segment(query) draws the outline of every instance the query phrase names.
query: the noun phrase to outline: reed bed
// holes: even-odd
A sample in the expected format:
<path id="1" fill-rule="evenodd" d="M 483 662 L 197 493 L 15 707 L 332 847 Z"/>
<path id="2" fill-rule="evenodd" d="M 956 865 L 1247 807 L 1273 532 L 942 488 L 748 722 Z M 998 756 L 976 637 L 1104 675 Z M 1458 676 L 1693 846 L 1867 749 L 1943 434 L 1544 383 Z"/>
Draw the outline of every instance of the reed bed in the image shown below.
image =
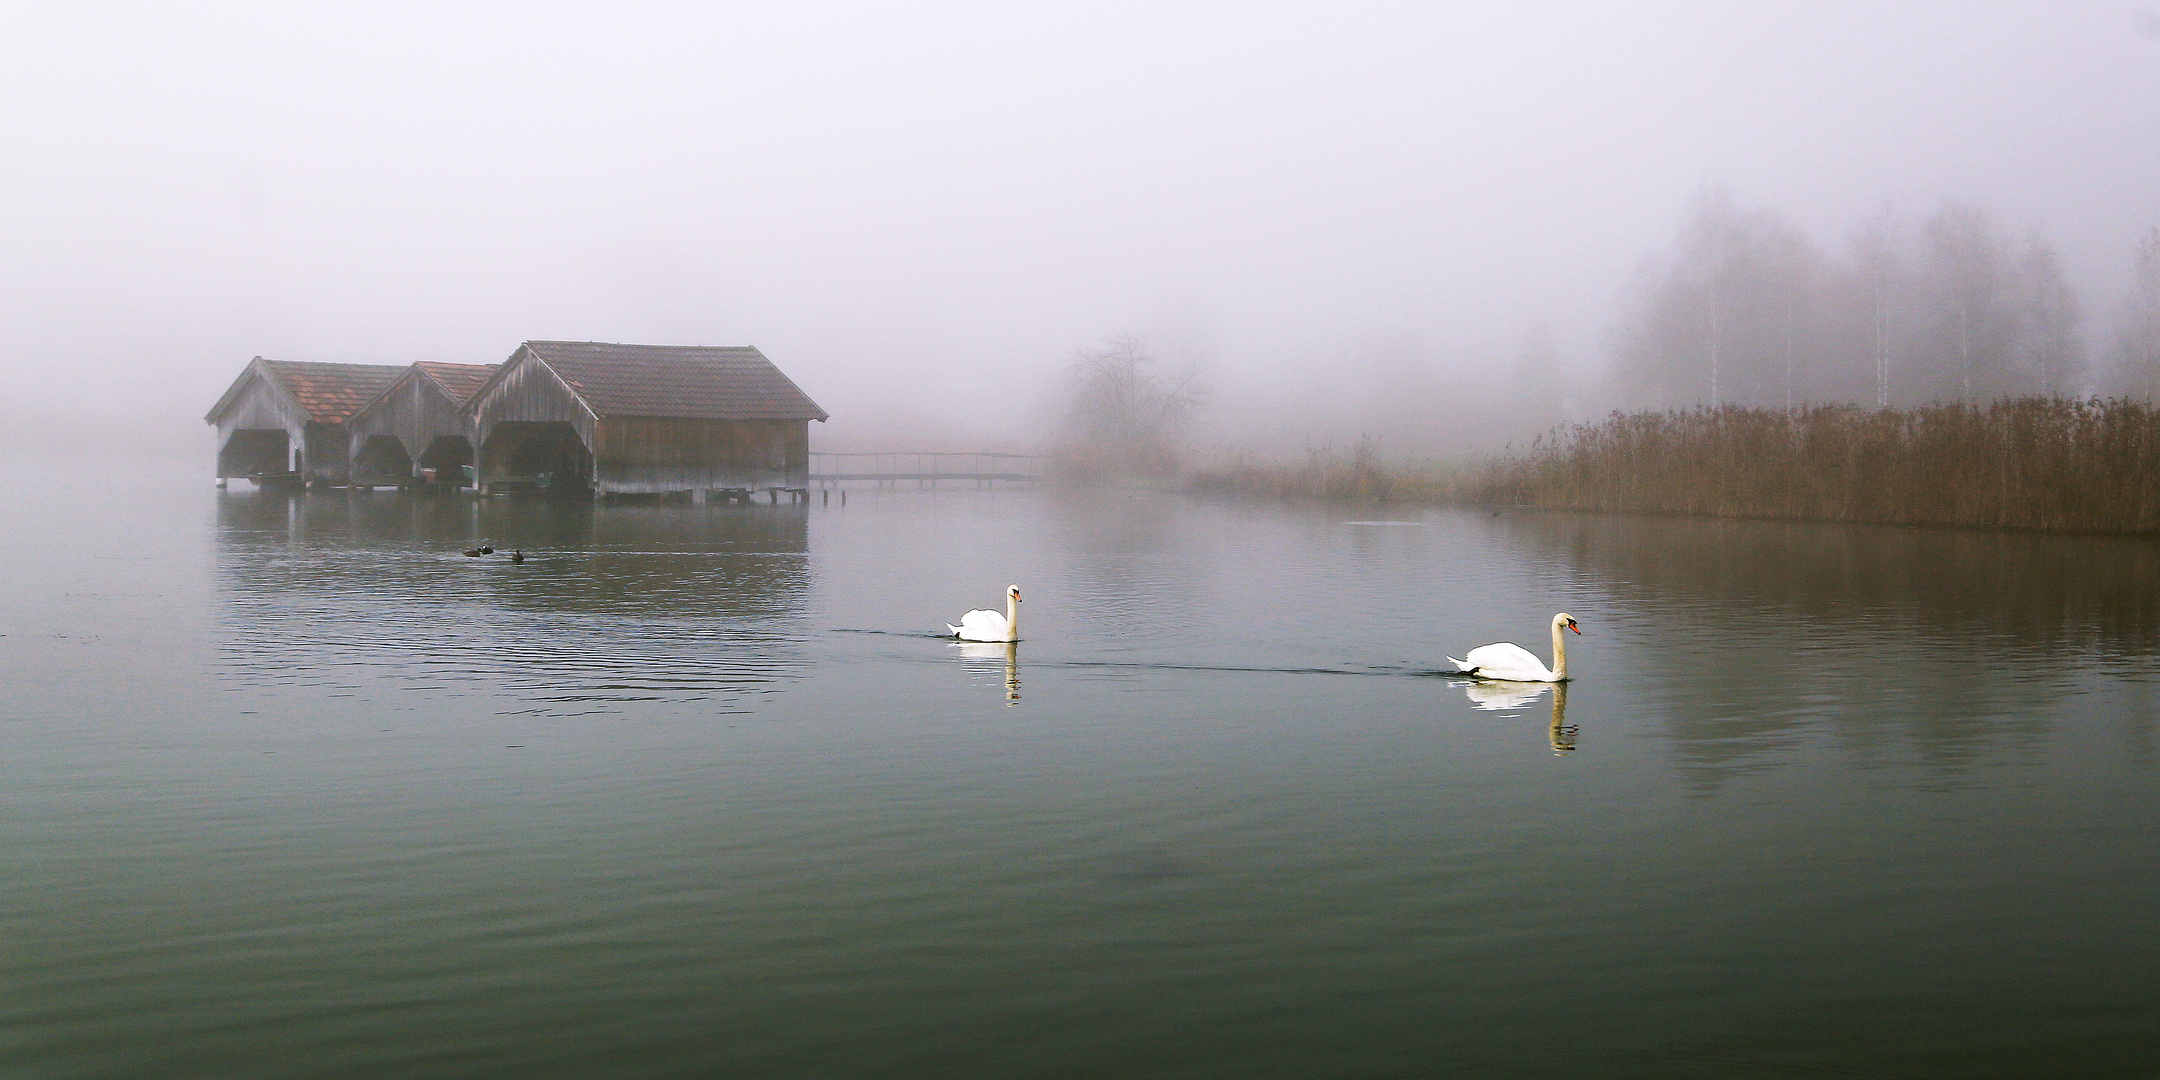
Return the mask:
<path id="1" fill-rule="evenodd" d="M 1494 459 L 1472 469 L 1392 468 L 1378 461 L 1367 443 L 1349 455 L 1315 453 L 1303 467 L 1228 466 L 1201 474 L 1194 485 L 1201 490 L 1370 502 L 1479 502 L 1574 510 L 1812 521 L 1988 527 L 2100 533 L 2160 533 L 2160 412 L 2142 401 L 2027 398 L 1980 405 L 1940 405 L 1908 410 L 1868 410 L 1850 406 L 1818 406 L 1788 411 L 1731 407 L 1623 414 L 1542 437 L 1527 453 Z"/>

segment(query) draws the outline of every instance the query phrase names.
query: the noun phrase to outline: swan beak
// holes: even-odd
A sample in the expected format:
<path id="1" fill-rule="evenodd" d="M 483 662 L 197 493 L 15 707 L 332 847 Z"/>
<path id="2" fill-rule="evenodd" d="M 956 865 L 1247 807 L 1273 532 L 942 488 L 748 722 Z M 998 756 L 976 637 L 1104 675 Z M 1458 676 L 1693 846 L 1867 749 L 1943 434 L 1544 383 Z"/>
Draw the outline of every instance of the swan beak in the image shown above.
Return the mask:
<path id="1" fill-rule="evenodd" d="M 1570 630 L 1579 635 L 1581 634 L 1581 631 L 1577 625 L 1571 622 L 1568 626 Z"/>

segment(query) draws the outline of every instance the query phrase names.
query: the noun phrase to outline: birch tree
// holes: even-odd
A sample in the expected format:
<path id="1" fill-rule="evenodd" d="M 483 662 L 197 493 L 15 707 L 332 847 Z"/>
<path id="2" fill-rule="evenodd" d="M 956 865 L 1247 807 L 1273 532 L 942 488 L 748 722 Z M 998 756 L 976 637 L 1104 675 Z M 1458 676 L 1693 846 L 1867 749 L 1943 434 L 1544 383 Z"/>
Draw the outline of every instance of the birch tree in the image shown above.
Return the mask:
<path id="1" fill-rule="evenodd" d="M 1906 269 L 1901 253 L 1895 218 L 1886 206 L 1861 225 L 1852 237 L 1851 294 L 1858 302 L 1858 318 L 1852 321 L 1860 328 L 1862 345 L 1872 376 L 1872 398 L 1875 408 L 1888 408 L 1891 399 L 1893 346 Z"/>
<path id="2" fill-rule="evenodd" d="M 2011 249 L 1991 215 L 1976 207 L 1948 203 L 1923 226 L 1923 344 L 1925 363 L 1915 373 L 1925 398 L 1976 403 L 2011 393 L 2017 380 L 2012 375 L 2014 344 L 2021 315 L 2014 294 Z"/>
<path id="3" fill-rule="evenodd" d="M 2154 227 L 2138 244 L 2133 264 L 2133 284 L 2116 349 L 2115 364 L 2118 378 L 2127 393 L 2151 399 L 2160 398 L 2160 227 Z"/>
<path id="4" fill-rule="evenodd" d="M 2080 314 L 2076 296 L 2063 275 L 2060 257 L 2037 228 L 2030 233 L 2017 265 L 2016 284 L 2020 321 L 2017 343 L 2020 373 L 2030 384 L 2030 390 L 2045 398 L 2075 394 L 2085 348 L 2078 329 Z M 2012 393 L 2026 393 L 2027 386 L 2006 387 Z"/>
<path id="5" fill-rule="evenodd" d="M 1811 242 L 1773 211 L 1743 212 L 1722 189 L 1712 189 L 1699 196 L 1669 263 L 1647 275 L 1624 316 L 1619 345 L 1620 370 L 1628 381 L 1666 405 L 1793 404 L 1809 396 L 1820 344 L 1818 300 L 1821 259 Z"/>

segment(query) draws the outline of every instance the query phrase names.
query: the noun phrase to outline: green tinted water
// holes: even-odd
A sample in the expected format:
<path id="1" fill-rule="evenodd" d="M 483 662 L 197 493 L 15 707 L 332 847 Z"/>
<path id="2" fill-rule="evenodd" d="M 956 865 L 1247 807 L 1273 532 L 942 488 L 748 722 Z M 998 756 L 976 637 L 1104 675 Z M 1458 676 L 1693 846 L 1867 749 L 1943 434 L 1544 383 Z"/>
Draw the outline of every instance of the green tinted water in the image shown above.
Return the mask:
<path id="1" fill-rule="evenodd" d="M 153 476 L 120 495 L 33 478 L 11 482 L 0 601 L 0 1074 L 40 1077 L 1284 1076 L 2147 1076 L 2160 1032 L 2155 706 L 2160 551 L 2145 541 L 1446 511 L 1383 523 L 1311 508 L 1007 492 L 851 496 L 846 508 L 564 507 L 319 494 L 289 500 Z M 1563 608 L 1580 620 L 1566 689 L 1476 686 L 1439 675 L 1446 653 L 1503 638 L 1546 652 L 1546 620 Z M 1026 595 L 1020 646 L 957 646 L 932 635 L 1017 581 Z M 529 562 L 459 555 L 483 537 Z"/>

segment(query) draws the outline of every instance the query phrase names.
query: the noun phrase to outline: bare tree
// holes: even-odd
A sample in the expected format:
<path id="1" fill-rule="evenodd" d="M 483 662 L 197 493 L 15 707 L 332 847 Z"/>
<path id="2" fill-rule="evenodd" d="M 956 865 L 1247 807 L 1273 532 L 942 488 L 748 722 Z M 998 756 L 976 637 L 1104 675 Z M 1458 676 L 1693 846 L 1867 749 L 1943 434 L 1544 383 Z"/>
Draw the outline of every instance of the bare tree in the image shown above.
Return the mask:
<path id="1" fill-rule="evenodd" d="M 1921 372 L 1935 398 L 1977 403 L 2016 391 L 2013 363 L 2019 318 L 2011 250 L 1994 218 L 1979 207 L 1946 203 L 1924 226 L 1923 294 L 1926 353 L 1935 363 Z"/>
<path id="2" fill-rule="evenodd" d="M 2052 397 L 2072 393 L 2074 381 L 2081 375 L 2084 346 L 2078 331 L 2080 313 L 2076 295 L 2062 275 L 2060 257 L 2037 228 L 2029 236 L 2016 268 L 2016 288 L 2021 317 L 2017 341 L 2019 359 L 2039 396 Z M 2025 386 L 2007 388 L 2023 393 Z"/>
<path id="3" fill-rule="evenodd" d="M 1072 365 L 1067 445 L 1062 455 L 1069 470 L 1096 477 L 1154 477 L 1175 474 L 1183 460 L 1180 437 L 1202 408 L 1206 396 L 1197 368 L 1166 376 L 1137 337 L 1121 336 L 1106 340 L 1102 347 L 1077 353 Z"/>
<path id="4" fill-rule="evenodd" d="M 1906 268 L 1900 255 L 1895 219 L 1887 205 L 1862 225 L 1852 238 L 1852 281 L 1864 313 L 1858 321 L 1864 328 L 1866 353 L 1872 362 L 1874 406 L 1887 409 L 1890 401 L 1894 328 Z"/>
<path id="5" fill-rule="evenodd" d="M 2116 351 L 2116 376 L 2126 393 L 2151 399 L 2160 396 L 2160 227 L 2154 227 L 2138 244 L 2134 266 L 2134 282 Z"/>
<path id="6" fill-rule="evenodd" d="M 1868 402 L 1878 408 L 1949 400 L 1981 402 L 2006 396 L 2073 394 L 2084 377 L 2080 306 L 2050 242 L 2036 229 L 2018 244 L 1981 208 L 1947 203 L 1907 240 L 1887 207 L 1852 232 L 1846 258 L 1833 264 L 1800 232 L 1772 210 L 1742 211 L 1721 188 L 1701 193 L 1671 257 L 1640 271 L 1620 321 L 1616 371 L 1638 400 L 1668 408 L 1697 402 L 1797 408 L 1804 402 Z M 2160 392 L 2160 229 L 2140 262 L 2146 269 L 2137 331 L 2126 338 L 2123 366 Z"/>
<path id="7" fill-rule="evenodd" d="M 1638 387 L 1658 387 L 1666 405 L 1705 401 L 1714 407 L 1729 403 L 1792 403 L 1807 395 L 1818 347 L 1820 257 L 1807 238 L 1772 211 L 1743 212 L 1723 189 L 1711 188 L 1700 194 L 1668 267 L 1644 285 L 1624 321 L 1619 357 L 1622 374 Z"/>

